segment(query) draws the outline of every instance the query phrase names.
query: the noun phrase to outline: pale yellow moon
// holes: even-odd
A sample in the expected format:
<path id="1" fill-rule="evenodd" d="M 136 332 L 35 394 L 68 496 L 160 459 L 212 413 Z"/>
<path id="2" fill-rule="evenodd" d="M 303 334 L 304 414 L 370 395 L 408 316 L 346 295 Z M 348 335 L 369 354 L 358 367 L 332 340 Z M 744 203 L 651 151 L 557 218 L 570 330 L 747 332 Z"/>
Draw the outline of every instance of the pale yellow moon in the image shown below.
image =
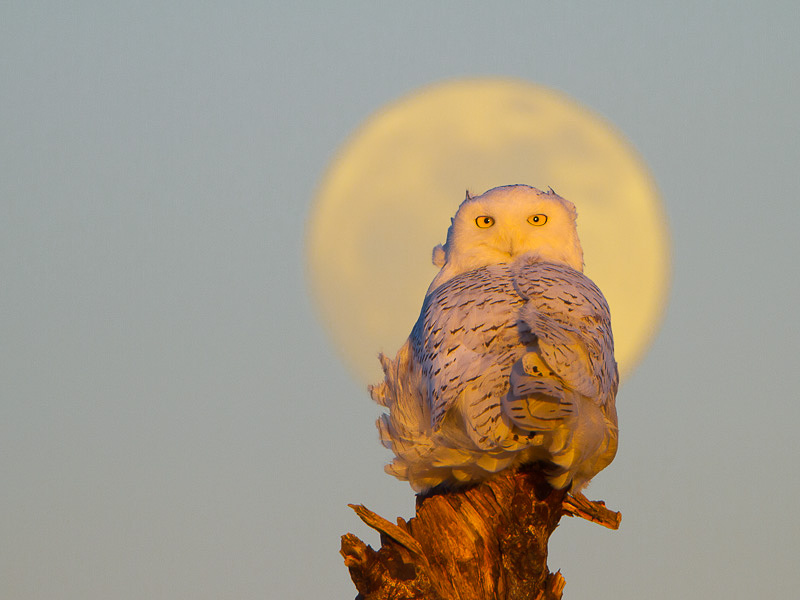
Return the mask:
<path id="1" fill-rule="evenodd" d="M 425 291 L 437 270 L 431 263 L 432 248 L 443 241 L 451 218 L 468 189 L 474 196 L 500 185 L 525 183 L 545 190 L 550 187 L 577 206 L 579 235 L 584 249 L 586 274 L 598 284 L 610 304 L 617 360 L 623 377 L 631 372 L 648 347 L 660 325 L 666 302 L 670 277 L 670 248 L 668 228 L 659 195 L 647 168 L 631 145 L 610 123 L 561 93 L 523 81 L 502 79 L 471 79 L 451 81 L 427 87 L 387 106 L 369 118 L 340 149 L 321 180 L 311 212 L 307 234 L 307 270 L 313 295 L 326 327 L 345 362 L 363 382 L 375 383 L 383 379 L 377 357 L 379 350 L 393 357 L 408 335 L 419 314 Z"/>

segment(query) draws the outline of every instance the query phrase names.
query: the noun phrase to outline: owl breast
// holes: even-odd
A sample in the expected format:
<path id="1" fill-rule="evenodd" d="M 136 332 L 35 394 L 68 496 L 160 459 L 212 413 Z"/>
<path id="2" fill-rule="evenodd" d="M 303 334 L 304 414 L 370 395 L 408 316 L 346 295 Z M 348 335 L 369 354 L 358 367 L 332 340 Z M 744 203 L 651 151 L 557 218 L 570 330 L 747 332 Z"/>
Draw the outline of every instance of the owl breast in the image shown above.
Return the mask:
<path id="1" fill-rule="evenodd" d="M 486 422 L 496 422 L 499 417 L 500 399 L 508 390 L 510 373 L 513 365 L 526 351 L 525 332 L 518 320 L 519 309 L 525 301 L 514 291 L 510 267 L 506 263 L 484 267 L 456 277 L 445 283 L 428 296 L 411 336 L 413 356 L 420 366 L 431 411 L 432 425 L 435 429 L 441 425 L 447 410 L 467 395 L 472 403 L 483 399 Z M 528 334 L 529 342 L 535 342 Z"/>

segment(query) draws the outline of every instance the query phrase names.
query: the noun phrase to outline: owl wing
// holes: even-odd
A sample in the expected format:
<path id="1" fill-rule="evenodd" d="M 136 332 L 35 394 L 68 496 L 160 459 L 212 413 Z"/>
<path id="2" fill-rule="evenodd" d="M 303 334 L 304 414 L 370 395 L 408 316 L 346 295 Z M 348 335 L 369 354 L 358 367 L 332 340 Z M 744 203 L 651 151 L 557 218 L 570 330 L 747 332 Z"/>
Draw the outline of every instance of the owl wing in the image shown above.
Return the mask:
<path id="1" fill-rule="evenodd" d="M 594 283 L 581 273 L 564 265 L 524 260 L 515 265 L 513 277 L 514 289 L 526 301 L 519 314 L 521 326 L 530 332 L 528 351 L 513 368 L 511 376 L 511 392 L 503 403 L 507 413 L 521 428 L 536 430 L 547 428 L 547 422 L 571 414 L 574 396 L 564 392 L 570 390 L 592 400 L 603 408 L 613 401 L 618 383 L 617 365 L 614 359 L 609 309 L 606 300 Z"/>
<path id="2" fill-rule="evenodd" d="M 496 423 L 502 418 L 500 404 L 502 395 L 506 392 L 512 366 L 525 351 L 519 342 L 517 314 L 524 301 L 514 289 L 510 267 L 504 263 L 483 267 L 454 277 L 427 296 L 419 319 L 411 335 L 413 351 L 422 373 L 423 394 L 428 400 L 431 412 L 431 424 L 434 431 L 440 430 L 446 418 L 463 418 L 464 422 L 448 431 L 463 431 L 478 447 L 487 448 L 497 445 L 500 434 Z M 462 411 L 450 411 L 457 403 Z"/>

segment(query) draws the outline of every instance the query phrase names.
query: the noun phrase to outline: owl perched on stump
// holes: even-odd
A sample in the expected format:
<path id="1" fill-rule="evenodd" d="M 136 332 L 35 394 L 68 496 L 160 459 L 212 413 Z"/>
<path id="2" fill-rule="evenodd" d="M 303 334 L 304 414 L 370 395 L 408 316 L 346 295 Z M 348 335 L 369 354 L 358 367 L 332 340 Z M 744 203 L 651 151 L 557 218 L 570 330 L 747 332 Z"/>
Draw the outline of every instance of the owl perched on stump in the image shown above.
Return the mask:
<path id="1" fill-rule="evenodd" d="M 381 355 L 385 381 L 369 389 L 374 400 L 389 409 L 377 422 L 382 443 L 396 455 L 386 472 L 408 482 L 421 493 L 441 484 L 450 485 L 479 481 L 500 471 L 523 464 L 540 463 L 552 487 L 578 492 L 613 459 L 617 448 L 617 421 L 615 402 L 618 380 L 608 304 L 598 287 L 583 274 L 583 254 L 577 234 L 575 206 L 552 191 L 543 192 L 526 184 L 497 187 L 477 197 L 465 197 L 450 225 L 445 244 L 434 247 L 433 261 L 440 269 L 427 291 L 418 321 L 394 360 Z"/>

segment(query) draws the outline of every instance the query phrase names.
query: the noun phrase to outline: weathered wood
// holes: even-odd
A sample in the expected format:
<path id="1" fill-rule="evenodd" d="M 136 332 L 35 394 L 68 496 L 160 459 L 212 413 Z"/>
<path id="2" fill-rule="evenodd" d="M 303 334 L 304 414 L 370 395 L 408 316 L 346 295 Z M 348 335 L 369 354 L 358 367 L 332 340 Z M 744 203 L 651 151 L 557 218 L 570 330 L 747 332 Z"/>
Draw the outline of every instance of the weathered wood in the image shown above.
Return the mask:
<path id="1" fill-rule="evenodd" d="M 619 528 L 621 520 L 621 513 L 612 511 L 606 507 L 604 501 L 590 501 L 581 493 L 568 494 L 563 503 L 564 514 L 583 518 L 614 530 Z"/>
<path id="2" fill-rule="evenodd" d="M 395 525 L 364 507 L 351 505 L 362 520 L 381 534 L 381 547 L 377 552 L 352 534 L 343 535 L 341 552 L 359 593 L 358 600 L 558 600 L 565 582 L 559 573 L 551 574 L 547 567 L 547 543 L 563 514 L 578 516 L 615 528 L 619 523 L 619 515 L 609 510 L 601 503 L 592 503 L 579 494 L 574 498 L 567 495 L 565 490 L 552 490 L 536 467 L 524 467 L 498 476 L 479 484 L 456 490 L 435 492 L 417 497 L 416 516 L 407 522 L 400 518 Z"/>

